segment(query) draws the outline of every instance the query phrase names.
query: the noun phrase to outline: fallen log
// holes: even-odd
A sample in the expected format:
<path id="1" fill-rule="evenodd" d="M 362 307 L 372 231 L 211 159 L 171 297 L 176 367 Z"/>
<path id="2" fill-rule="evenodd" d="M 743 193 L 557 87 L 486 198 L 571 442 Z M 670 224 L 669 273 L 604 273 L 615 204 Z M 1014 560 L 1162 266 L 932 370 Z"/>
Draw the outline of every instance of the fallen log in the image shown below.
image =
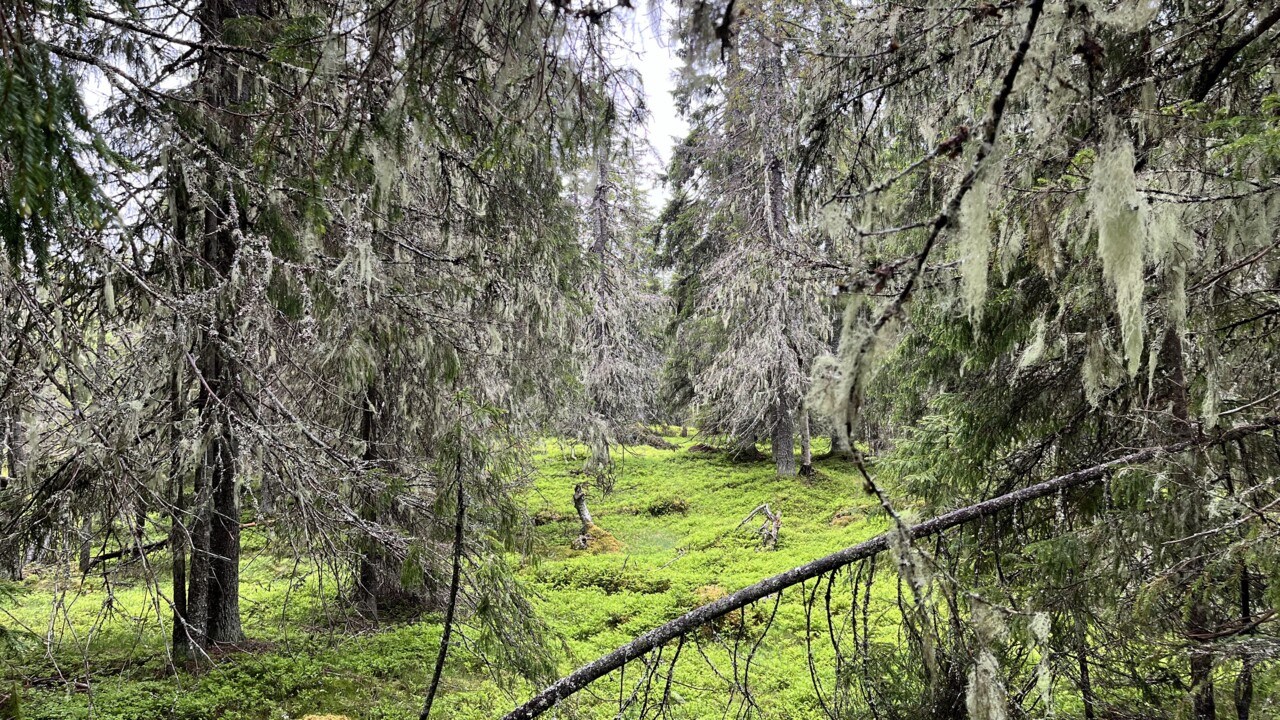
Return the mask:
<path id="1" fill-rule="evenodd" d="M 771 577 L 691 611 L 650 631 L 558 680 L 506 715 L 502 720 L 532 720 L 596 680 L 655 649 L 729 613 L 794 586 L 885 551 L 890 547 L 891 533 L 886 532 L 871 539 Z M 1211 436 L 1204 436 L 1168 445 L 1148 448 L 940 515 L 905 529 L 912 539 L 928 537 L 1066 489 L 1082 486 L 1103 478 L 1115 469 L 1147 461 L 1195 447 L 1230 442 L 1280 426 L 1280 418 L 1270 417 Z"/>
<path id="2" fill-rule="evenodd" d="M 168 546 L 168 539 L 165 539 L 143 545 L 140 548 L 136 546 L 130 546 L 111 552 L 106 553 L 93 557 L 87 566 L 91 569 L 104 562 L 128 556 L 132 557 L 141 554 L 146 554 L 158 549 Z"/>

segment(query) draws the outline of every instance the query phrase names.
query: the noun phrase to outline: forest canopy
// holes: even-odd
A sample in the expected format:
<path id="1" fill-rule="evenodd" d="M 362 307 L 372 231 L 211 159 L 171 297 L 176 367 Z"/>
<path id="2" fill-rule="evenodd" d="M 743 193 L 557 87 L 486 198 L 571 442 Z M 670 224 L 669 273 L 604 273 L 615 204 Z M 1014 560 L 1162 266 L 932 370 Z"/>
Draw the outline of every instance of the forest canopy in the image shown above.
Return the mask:
<path id="1" fill-rule="evenodd" d="M 0 7 L 0 646 L 7 671 L 0 716 L 55 717 L 60 702 L 109 717 L 277 717 L 230 706 L 127 708 L 94 700 L 106 666 L 125 679 L 141 651 L 103 663 L 106 617 L 119 614 L 157 659 L 149 680 L 170 690 L 266 648 L 260 616 L 269 613 L 313 642 L 431 628 L 401 661 L 421 669 L 402 701 L 423 717 L 486 682 L 475 716 L 534 717 L 566 706 L 587 717 L 1010 718 L 1270 717 L 1280 700 L 1275 610 L 1280 600 L 1280 386 L 1280 2 L 1165 0 L 854 1 L 850 0 L 528 0 L 10 0 Z M 656 173 L 651 104 L 634 53 L 638 33 L 674 52 L 674 105 L 686 128 Z M 591 657 L 563 622 L 584 587 L 608 610 Z M 714 561 L 672 583 L 671 564 L 723 550 L 752 579 L 723 588 Z M 263 556 L 290 588 L 281 599 L 244 601 Z M 654 616 L 630 607 L 623 591 L 671 602 Z M 102 607 L 87 627 L 70 608 L 78 601 Z"/>

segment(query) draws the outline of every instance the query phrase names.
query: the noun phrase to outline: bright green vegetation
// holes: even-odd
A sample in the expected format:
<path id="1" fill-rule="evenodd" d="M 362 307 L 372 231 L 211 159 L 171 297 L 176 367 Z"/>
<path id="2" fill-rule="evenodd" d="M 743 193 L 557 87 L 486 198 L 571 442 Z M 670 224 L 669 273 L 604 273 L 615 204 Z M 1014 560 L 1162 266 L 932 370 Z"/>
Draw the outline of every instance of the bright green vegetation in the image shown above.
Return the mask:
<path id="1" fill-rule="evenodd" d="M 154 586 L 169 587 L 167 567 L 136 564 L 112 573 L 109 588 L 99 572 L 82 582 L 66 570 L 60 583 L 55 568 L 31 568 L 26 582 L 11 586 L 4 602 L 7 626 L 18 629 L 6 654 L 8 675 L 36 681 L 26 694 L 24 712 L 27 718 L 88 718 L 90 698 L 98 718 L 294 718 L 313 713 L 365 718 L 404 717 L 416 713 L 429 676 L 440 633 L 439 618 L 363 631 L 344 625 L 350 616 L 325 574 L 271 551 L 266 533 L 257 528 L 246 531 L 242 589 L 247 650 L 220 656 L 208 672 L 166 673 L 165 630 L 157 626 Z M 596 554 L 569 549 L 580 527 L 570 499 L 586 454 L 551 442 L 538 457 L 538 477 L 524 501 L 537 522 L 535 550 L 518 572 L 553 632 L 549 645 L 559 656 L 559 670 L 566 671 L 695 606 L 758 580 L 884 531 L 885 518 L 849 470 L 820 460 L 812 478 L 778 478 L 770 461 L 741 463 L 687 450 L 697 440 L 670 436 L 677 449 L 636 448 L 619 455 L 615 491 L 607 497 L 593 491 L 590 506 L 596 522 L 625 545 L 622 551 Z M 805 616 L 798 588 L 788 592 L 751 665 L 750 683 L 760 706 L 776 717 L 818 717 L 804 644 Z M 500 687 L 463 646 L 454 646 L 434 718 L 495 718 L 532 688 Z M 686 717 L 719 717 L 727 702 L 737 702 L 691 642 L 683 648 L 672 692 Z M 726 648 L 758 639 L 774 607 L 764 603 L 722 623 L 699 634 L 697 643 L 722 674 L 733 673 Z M 760 551 L 755 520 L 736 530 L 742 519 L 762 501 L 783 514 L 783 526 L 777 551 Z M 617 709 L 617 675 L 578 699 L 590 716 L 612 717 Z M 875 614 L 890 612 L 895 591 L 890 571 L 876 591 Z M 629 695 L 644 666 L 633 663 L 623 681 Z M 848 593 L 836 591 L 832 603 L 848 612 Z M 830 652 L 814 630 L 817 658 Z M 897 623 L 881 621 L 880 632 L 896 633 Z M 91 675 L 91 694 L 80 684 L 86 671 Z M 45 653 L 44 637 L 56 639 Z"/>

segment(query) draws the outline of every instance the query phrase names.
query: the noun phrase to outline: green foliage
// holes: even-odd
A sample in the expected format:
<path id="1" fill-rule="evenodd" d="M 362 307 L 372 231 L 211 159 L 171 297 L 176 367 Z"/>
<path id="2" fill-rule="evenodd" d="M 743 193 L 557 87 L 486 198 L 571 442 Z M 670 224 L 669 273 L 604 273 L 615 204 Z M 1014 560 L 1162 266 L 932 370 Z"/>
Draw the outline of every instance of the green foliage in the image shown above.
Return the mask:
<path id="1" fill-rule="evenodd" d="M 78 3 L 38 0 L 17 0 L 0 9 L 0 21 L 6 26 L 0 48 L 0 239 L 4 244 L 11 272 L 18 272 L 29 252 L 39 273 L 44 273 L 51 242 L 71 243 L 78 228 L 100 229 L 112 213 L 103 200 L 94 175 L 85 165 L 95 160 L 120 161 L 119 156 L 109 150 L 88 117 L 75 75 L 62 60 L 55 58 L 30 25 L 34 15 L 47 11 L 64 18 L 83 17 L 84 8 Z"/>

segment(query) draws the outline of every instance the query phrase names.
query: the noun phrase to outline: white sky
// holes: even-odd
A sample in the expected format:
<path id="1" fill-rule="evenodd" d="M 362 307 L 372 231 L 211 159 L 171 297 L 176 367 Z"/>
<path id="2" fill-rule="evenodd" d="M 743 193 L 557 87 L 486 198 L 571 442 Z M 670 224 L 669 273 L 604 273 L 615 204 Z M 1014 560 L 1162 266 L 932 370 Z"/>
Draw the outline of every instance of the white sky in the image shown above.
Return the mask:
<path id="1" fill-rule="evenodd" d="M 673 147 L 687 132 L 687 124 L 677 114 L 671 94 L 683 63 L 675 54 L 665 32 L 670 20 L 670 3 L 664 3 L 660 0 L 647 0 L 622 16 L 621 38 L 630 50 L 618 58 L 619 62 L 636 68 L 642 77 L 650 116 L 647 129 L 647 137 L 657 156 L 651 163 L 649 202 L 655 211 L 660 210 L 669 194 L 655 175 L 664 172 Z M 655 1 L 658 9 L 659 15 L 654 12 Z M 661 28 L 654 23 L 660 19 Z"/>

